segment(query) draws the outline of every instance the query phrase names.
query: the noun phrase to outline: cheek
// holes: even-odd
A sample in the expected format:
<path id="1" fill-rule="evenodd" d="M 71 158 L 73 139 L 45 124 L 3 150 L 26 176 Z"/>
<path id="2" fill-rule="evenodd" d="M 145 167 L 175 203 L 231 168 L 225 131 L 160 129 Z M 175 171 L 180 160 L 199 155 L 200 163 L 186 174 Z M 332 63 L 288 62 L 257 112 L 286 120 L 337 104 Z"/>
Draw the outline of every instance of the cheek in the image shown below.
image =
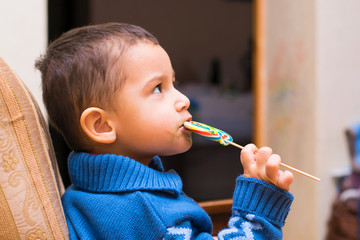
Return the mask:
<path id="1" fill-rule="evenodd" d="M 153 130 L 153 131 L 168 132 L 173 131 L 174 125 L 174 121 L 175 122 L 169 111 L 162 111 L 158 108 L 153 108 L 155 109 L 147 109 L 141 112 L 138 117 L 138 122 L 144 124 L 142 124 L 144 128 L 149 128 Z"/>
<path id="2" fill-rule="evenodd" d="M 149 144 L 158 144 L 162 145 L 167 144 L 172 142 L 178 137 L 176 133 L 169 123 L 169 121 L 164 121 L 158 120 L 160 121 L 155 121 L 142 127 L 142 133 L 145 139 L 146 138 L 149 142 Z"/>
<path id="3" fill-rule="evenodd" d="M 151 115 L 141 115 L 143 116 L 138 116 L 129 122 L 127 128 L 131 129 L 131 132 L 138 137 L 141 137 L 149 141 L 150 141 L 162 138 L 162 137 L 167 130 L 162 121 L 160 121 L 153 116 Z"/>
<path id="4" fill-rule="evenodd" d="M 171 135 L 176 134 L 176 120 L 173 115 L 171 110 L 164 104 L 160 105 L 154 104 L 137 104 L 134 102 L 130 102 L 126 107 L 126 111 L 120 112 L 120 119 L 122 119 L 126 122 L 124 131 L 130 131 L 134 134 L 139 135 L 143 134 L 145 137 L 150 138 L 157 137 L 157 138 Z"/>

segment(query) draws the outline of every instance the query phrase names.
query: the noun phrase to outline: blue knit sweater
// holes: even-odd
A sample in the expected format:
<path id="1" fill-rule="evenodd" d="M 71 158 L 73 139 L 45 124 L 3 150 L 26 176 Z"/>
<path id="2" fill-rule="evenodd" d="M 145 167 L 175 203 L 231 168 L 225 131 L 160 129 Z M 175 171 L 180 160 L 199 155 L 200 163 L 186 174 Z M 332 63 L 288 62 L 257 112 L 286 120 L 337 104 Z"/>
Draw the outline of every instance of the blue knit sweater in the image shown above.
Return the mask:
<path id="1" fill-rule="evenodd" d="M 69 171 L 73 184 L 66 192 L 62 198 L 63 205 L 71 239 L 166 239 L 211 239 L 212 224 L 209 217 L 203 209 L 194 201 L 182 192 L 182 183 L 180 177 L 172 170 L 164 172 L 160 159 L 156 156 L 148 167 L 126 157 L 113 155 L 92 155 L 84 153 L 72 153 L 69 158 Z M 218 234 L 219 239 L 282 239 L 282 228 L 293 198 L 291 194 L 259 180 L 247 178 L 239 176 L 237 181 L 233 199 L 233 214 L 229 221 L 229 228 L 223 230 Z"/>

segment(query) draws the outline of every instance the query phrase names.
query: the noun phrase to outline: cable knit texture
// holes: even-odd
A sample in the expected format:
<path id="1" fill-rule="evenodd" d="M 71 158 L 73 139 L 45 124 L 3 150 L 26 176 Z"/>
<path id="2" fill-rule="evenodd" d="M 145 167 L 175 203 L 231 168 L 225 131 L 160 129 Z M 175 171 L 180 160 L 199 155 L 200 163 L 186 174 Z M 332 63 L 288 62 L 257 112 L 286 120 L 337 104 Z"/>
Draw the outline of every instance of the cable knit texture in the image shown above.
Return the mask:
<path id="1" fill-rule="evenodd" d="M 71 239 L 212 239 L 211 235 L 212 227 L 210 219 L 203 209 L 194 201 L 182 192 L 182 183 L 180 177 L 172 170 L 164 172 L 160 158 L 156 156 L 147 167 L 127 157 L 112 155 L 92 155 L 84 153 L 72 153 L 69 158 L 69 171 L 73 184 L 65 193 L 62 200 Z M 223 230 L 218 234 L 219 239 L 282 239 L 281 228 L 289 211 L 293 196 L 289 193 L 261 181 L 240 176 L 237 180 L 234 196 L 233 214 L 229 221 L 229 228 Z"/>

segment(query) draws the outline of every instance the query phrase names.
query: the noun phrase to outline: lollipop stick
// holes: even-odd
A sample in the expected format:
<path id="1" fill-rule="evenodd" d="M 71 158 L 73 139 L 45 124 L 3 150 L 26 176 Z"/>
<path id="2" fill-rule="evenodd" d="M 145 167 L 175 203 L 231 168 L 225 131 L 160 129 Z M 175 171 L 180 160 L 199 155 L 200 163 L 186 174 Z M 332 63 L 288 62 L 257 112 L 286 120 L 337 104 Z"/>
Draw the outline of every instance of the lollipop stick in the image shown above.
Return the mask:
<path id="1" fill-rule="evenodd" d="M 294 171 L 308 177 L 312 179 L 320 182 L 320 178 L 318 178 L 302 171 L 292 167 L 283 163 L 280 163 L 280 165 L 284 167 Z"/>
<path id="2" fill-rule="evenodd" d="M 233 142 L 232 141 L 224 140 L 226 142 L 229 144 L 230 144 L 241 149 L 245 148 L 244 147 Z"/>
<path id="3" fill-rule="evenodd" d="M 284 163 L 280 163 L 280 165 L 293 171 L 308 177 L 314 180 L 319 181 L 320 181 L 320 179 L 316 177 L 302 171 L 285 164 Z M 227 141 L 225 138 L 224 141 L 238 148 L 243 149 L 244 147 L 235 143 L 231 141 Z"/>

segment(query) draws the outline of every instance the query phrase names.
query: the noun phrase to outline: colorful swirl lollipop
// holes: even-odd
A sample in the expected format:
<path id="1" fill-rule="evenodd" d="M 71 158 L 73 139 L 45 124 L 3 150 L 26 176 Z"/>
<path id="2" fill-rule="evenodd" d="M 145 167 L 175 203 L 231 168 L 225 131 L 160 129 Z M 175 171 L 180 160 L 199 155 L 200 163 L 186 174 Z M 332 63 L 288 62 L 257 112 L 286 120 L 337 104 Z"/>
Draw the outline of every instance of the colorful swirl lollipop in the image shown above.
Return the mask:
<path id="1" fill-rule="evenodd" d="M 210 140 L 216 141 L 220 143 L 221 145 L 226 146 L 231 142 L 233 141 L 232 137 L 227 133 L 223 131 L 207 125 L 205 124 L 193 121 L 189 121 L 184 123 L 185 128 L 186 128 Z"/>
<path id="2" fill-rule="evenodd" d="M 193 121 L 189 121 L 184 123 L 185 128 L 186 128 L 210 140 L 216 141 L 220 143 L 221 145 L 226 146 L 230 144 L 243 150 L 243 146 L 241 146 L 233 142 L 233 138 L 227 133 L 223 131 L 205 124 Z M 292 167 L 283 163 L 280 163 L 280 165 L 294 171 L 303 175 L 311 178 L 317 181 L 320 181 L 320 179 L 302 171 Z"/>

